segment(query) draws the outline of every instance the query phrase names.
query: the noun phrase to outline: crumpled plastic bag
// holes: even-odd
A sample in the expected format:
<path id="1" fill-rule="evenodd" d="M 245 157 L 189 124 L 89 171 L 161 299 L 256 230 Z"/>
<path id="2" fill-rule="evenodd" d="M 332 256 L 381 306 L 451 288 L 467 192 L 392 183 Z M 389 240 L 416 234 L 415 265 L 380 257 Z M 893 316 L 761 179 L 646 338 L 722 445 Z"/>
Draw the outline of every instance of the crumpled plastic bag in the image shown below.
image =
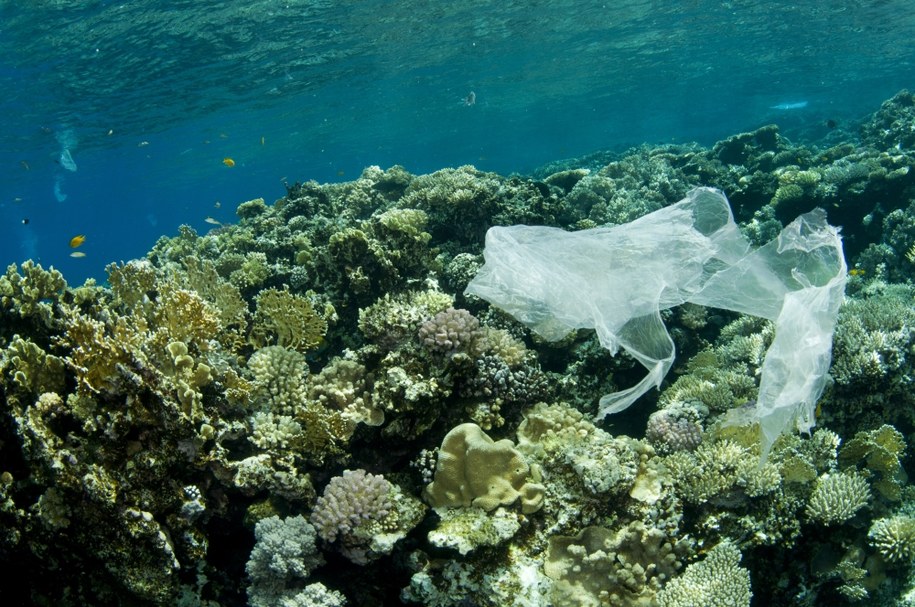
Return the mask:
<path id="1" fill-rule="evenodd" d="M 775 339 L 766 354 L 755 413 L 762 426 L 764 456 L 777 436 L 792 425 L 807 432 L 814 424 L 814 408 L 824 386 L 831 357 L 832 335 L 844 291 L 847 270 L 838 231 L 826 223 L 825 211 L 818 209 L 797 218 L 773 241 L 754 251 L 735 224 L 727 198 L 719 190 L 698 187 L 677 203 L 622 225 L 571 232 L 556 228 L 527 226 L 493 227 L 486 233 L 485 264 L 464 292 L 486 300 L 515 317 L 547 340 L 559 340 L 574 329 L 595 328 L 601 345 L 614 354 L 622 347 L 648 369 L 648 375 L 633 387 L 600 398 L 598 418 L 624 410 L 653 386 L 658 388 L 674 361 L 675 347 L 661 318 L 660 311 L 687 302 L 727 309 L 776 321 Z"/>

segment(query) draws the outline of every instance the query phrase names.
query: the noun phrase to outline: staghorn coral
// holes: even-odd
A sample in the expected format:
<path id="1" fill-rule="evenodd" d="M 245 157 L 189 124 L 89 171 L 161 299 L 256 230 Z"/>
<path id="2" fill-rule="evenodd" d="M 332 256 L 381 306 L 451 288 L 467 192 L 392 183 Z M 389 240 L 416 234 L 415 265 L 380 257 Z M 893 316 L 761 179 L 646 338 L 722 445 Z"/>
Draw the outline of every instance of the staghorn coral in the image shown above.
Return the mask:
<path id="1" fill-rule="evenodd" d="M 354 423 L 363 423 L 373 426 L 380 426 L 384 421 L 384 411 L 373 406 L 372 390 L 373 378 L 362 364 L 342 358 L 335 358 L 320 372 L 309 379 L 308 398 L 313 400 L 330 409 L 342 411 L 344 417 Z"/>
<path id="2" fill-rule="evenodd" d="M 474 347 L 483 336 L 479 322 L 468 310 L 449 307 L 423 323 L 420 327 L 418 333 L 420 339 L 426 348 L 433 352 L 451 357 L 461 353 L 469 354 L 475 352 Z"/>
<path id="3" fill-rule="evenodd" d="M 302 426 L 295 419 L 290 416 L 261 411 L 254 414 L 251 418 L 251 433 L 248 439 L 259 448 L 266 451 L 288 450 L 296 444 L 297 438 L 303 431 Z"/>
<path id="4" fill-rule="evenodd" d="M 302 516 L 294 516 L 281 519 L 276 515 L 257 521 L 255 529 L 255 543 L 245 568 L 251 582 L 247 590 L 249 603 L 253 607 L 271 607 L 276 605 L 317 604 L 310 601 L 319 583 L 309 585 L 304 588 L 296 587 L 309 577 L 311 571 L 324 563 L 316 545 L 316 535 L 314 527 Z M 343 604 L 343 595 L 330 591 L 339 604 Z"/>
<path id="5" fill-rule="evenodd" d="M 294 415 L 298 408 L 303 406 L 307 397 L 306 378 L 308 370 L 304 355 L 292 349 L 277 345 L 264 347 L 256 350 L 248 360 L 247 365 L 253 377 L 251 393 L 253 408 L 285 415 Z"/>
<path id="6" fill-rule="evenodd" d="M 317 499 L 311 519 L 322 539 L 329 542 L 335 541 L 338 536 L 349 536 L 360 524 L 369 524 L 385 519 L 392 509 L 389 494 L 392 486 L 383 476 L 370 474 L 360 468 L 354 471 L 346 470 L 340 476 L 334 477 L 325 488 L 323 495 Z"/>
<path id="7" fill-rule="evenodd" d="M 727 438 L 703 443 L 693 452 L 675 451 L 665 458 L 665 464 L 671 472 L 679 495 L 689 502 L 699 504 L 708 502 L 725 504 L 731 501 L 746 502 L 748 498 L 765 496 L 776 492 L 781 481 L 777 465 L 772 460 L 760 465 L 758 451 L 735 440 Z"/>
<path id="8" fill-rule="evenodd" d="M 370 305 L 359 310 L 358 326 L 364 337 L 368 340 L 386 349 L 391 349 L 414 337 L 423 321 L 453 306 L 453 298 L 435 287 L 420 291 L 410 291 L 393 296 L 387 293 Z"/>
<path id="9" fill-rule="evenodd" d="M 647 440 L 662 454 L 678 451 L 693 451 L 702 443 L 702 429 L 697 420 L 699 415 L 694 408 L 686 406 L 670 407 L 654 412 L 649 417 L 645 435 Z"/>

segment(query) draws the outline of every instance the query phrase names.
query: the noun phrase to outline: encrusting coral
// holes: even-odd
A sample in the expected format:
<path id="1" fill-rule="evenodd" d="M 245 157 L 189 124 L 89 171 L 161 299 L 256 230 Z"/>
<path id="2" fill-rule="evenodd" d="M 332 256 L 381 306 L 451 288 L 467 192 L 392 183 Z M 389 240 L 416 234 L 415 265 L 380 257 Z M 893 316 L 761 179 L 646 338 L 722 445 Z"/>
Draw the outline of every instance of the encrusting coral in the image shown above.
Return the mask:
<path id="1" fill-rule="evenodd" d="M 532 469 L 510 441 L 506 439 L 494 441 L 476 425 L 468 423 L 455 427 L 444 437 L 440 451 L 433 482 L 427 486 L 424 495 L 433 507 L 474 506 L 490 511 L 501 505 L 510 505 L 520 500 L 522 513 L 534 513 L 542 507 L 543 486 L 539 484 L 539 473 L 536 467 Z"/>

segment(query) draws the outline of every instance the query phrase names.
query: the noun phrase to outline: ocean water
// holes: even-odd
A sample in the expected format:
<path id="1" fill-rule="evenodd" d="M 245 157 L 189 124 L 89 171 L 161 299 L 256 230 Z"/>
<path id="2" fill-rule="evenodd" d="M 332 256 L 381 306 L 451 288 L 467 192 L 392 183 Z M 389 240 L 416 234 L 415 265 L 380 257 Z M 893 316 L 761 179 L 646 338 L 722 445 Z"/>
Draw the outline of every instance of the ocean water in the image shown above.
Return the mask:
<path id="1" fill-rule="evenodd" d="M 0 2 L 0 223 L 0 261 L 5 265 L 31 258 L 62 270 L 71 285 L 92 276 L 103 281 L 107 262 L 141 257 L 159 237 L 187 224 L 202 232 L 214 227 L 205 218 L 232 223 L 236 204 L 259 196 L 271 202 L 285 193 L 284 184 L 311 179 L 324 182 L 354 179 L 365 166 L 401 164 L 415 174 L 469 163 L 486 170 L 524 173 L 552 160 L 646 143 L 698 141 L 704 143 L 775 121 L 790 138 L 823 135 L 826 120 L 842 125 L 875 110 L 881 101 L 915 82 L 915 4 L 908 1 L 616 1 L 612 2 L 488 0 L 436 2 L 281 0 L 120 0 L 33 0 Z M 76 259 L 68 243 L 77 233 L 87 236 Z"/>

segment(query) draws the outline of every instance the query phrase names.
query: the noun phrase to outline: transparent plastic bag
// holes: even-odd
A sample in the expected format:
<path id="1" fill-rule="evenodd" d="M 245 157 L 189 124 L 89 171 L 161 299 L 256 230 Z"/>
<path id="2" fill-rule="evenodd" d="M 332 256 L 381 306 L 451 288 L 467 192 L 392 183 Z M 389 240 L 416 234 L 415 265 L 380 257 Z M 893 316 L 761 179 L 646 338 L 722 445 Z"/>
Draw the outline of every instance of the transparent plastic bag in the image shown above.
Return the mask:
<path id="1" fill-rule="evenodd" d="M 648 373 L 636 386 L 601 397 L 598 418 L 624 410 L 649 389 L 660 385 L 674 361 L 675 349 L 659 311 L 688 302 L 733 310 L 776 321 L 776 337 L 764 361 L 756 415 L 764 428 L 764 450 L 794 420 L 802 430 L 813 426 L 812 411 L 823 387 L 830 360 L 832 332 L 844 291 L 846 268 L 837 230 L 826 223 L 825 213 L 819 209 L 795 219 L 774 241 L 754 251 L 738 230 L 725 195 L 712 188 L 696 188 L 679 202 L 620 226 L 569 232 L 556 228 L 525 226 L 493 227 L 487 232 L 483 267 L 466 289 L 466 294 L 475 295 L 506 311 L 548 340 L 558 340 L 577 328 L 595 328 L 601 345 L 614 354 L 622 347 L 648 369 Z"/>

